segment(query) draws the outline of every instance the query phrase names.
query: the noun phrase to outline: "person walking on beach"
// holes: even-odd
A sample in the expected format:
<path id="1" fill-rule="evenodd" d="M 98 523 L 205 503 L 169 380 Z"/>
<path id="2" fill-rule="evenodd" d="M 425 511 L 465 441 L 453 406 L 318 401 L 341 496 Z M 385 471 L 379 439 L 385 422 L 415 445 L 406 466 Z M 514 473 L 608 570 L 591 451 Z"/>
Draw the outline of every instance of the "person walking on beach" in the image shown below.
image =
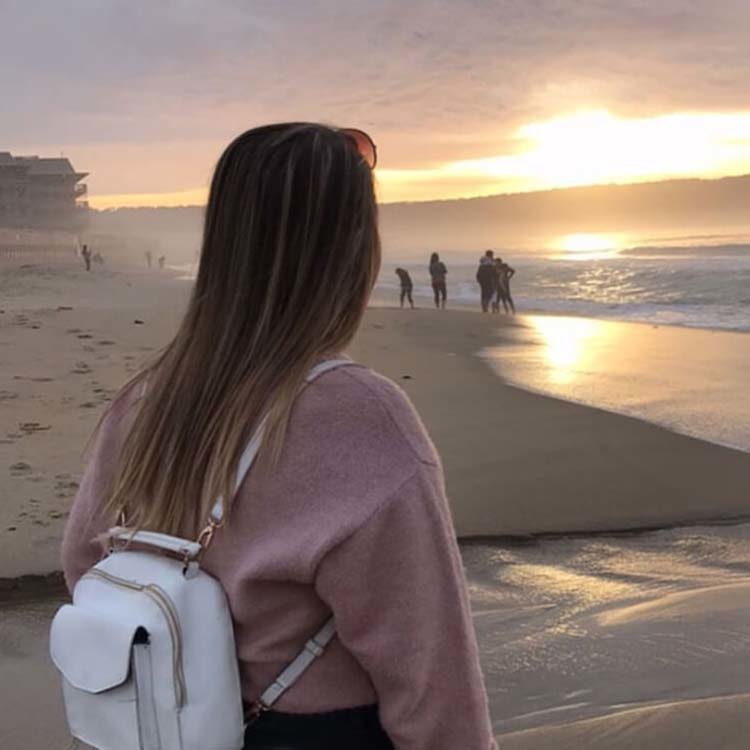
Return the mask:
<path id="1" fill-rule="evenodd" d="M 147 265 L 147 268 L 151 269 L 153 256 L 151 250 L 148 250 L 144 253 Z"/>
<path id="2" fill-rule="evenodd" d="M 84 244 L 81 251 L 81 255 L 84 261 L 86 271 L 90 272 L 91 268 L 92 255 L 86 243 Z"/>
<path id="3" fill-rule="evenodd" d="M 164 255 L 160 255 L 162 256 L 159 256 L 158 261 L 159 270 L 163 270 L 165 266 L 165 263 L 166 259 Z"/>
<path id="4" fill-rule="evenodd" d="M 219 159 L 210 186 L 199 269 L 186 314 L 172 342 L 119 392 L 101 421 L 64 534 L 62 560 L 66 583 L 71 590 L 103 553 L 98 537 L 119 519 L 129 527 L 197 539 L 218 497 L 224 498 L 222 522 L 199 561 L 202 569 L 222 584 L 231 610 L 243 701 L 252 720 L 245 729 L 245 750 L 495 750 L 462 563 L 445 493 L 440 459 L 409 399 L 393 382 L 344 356 L 362 321 L 381 263 L 373 174 L 376 146 L 364 132 L 303 123 L 262 126 L 237 136 Z M 336 631 L 329 645 L 312 644 L 316 664 L 269 706 L 265 690 L 331 616 Z M 261 437 L 258 458 L 237 480 L 239 459 L 254 434 Z"/>
<path id="5" fill-rule="evenodd" d="M 400 307 L 403 308 L 404 306 L 405 299 L 408 299 L 411 309 L 414 309 L 414 304 L 412 296 L 413 284 L 409 273 L 405 269 L 398 267 L 395 271 L 399 278 L 400 282 Z"/>
<path id="6" fill-rule="evenodd" d="M 495 259 L 495 269 L 497 276 L 497 291 L 495 300 L 493 303 L 493 312 L 499 313 L 500 303 L 502 302 L 505 314 L 511 312 L 515 314 L 515 307 L 510 290 L 510 279 L 516 274 L 515 270 L 502 260 L 502 257 Z"/>
<path id="7" fill-rule="evenodd" d="M 494 257 L 494 252 L 488 249 L 480 260 L 476 276 L 476 279 L 480 287 L 480 298 L 482 311 L 485 313 L 489 312 L 490 305 L 497 288 L 497 274 L 495 270 Z"/>
<path id="8" fill-rule="evenodd" d="M 435 307 L 439 309 L 444 309 L 446 304 L 447 296 L 447 288 L 446 283 L 447 269 L 444 263 L 439 259 L 439 253 L 433 252 L 430 259 L 429 268 L 434 296 Z"/>

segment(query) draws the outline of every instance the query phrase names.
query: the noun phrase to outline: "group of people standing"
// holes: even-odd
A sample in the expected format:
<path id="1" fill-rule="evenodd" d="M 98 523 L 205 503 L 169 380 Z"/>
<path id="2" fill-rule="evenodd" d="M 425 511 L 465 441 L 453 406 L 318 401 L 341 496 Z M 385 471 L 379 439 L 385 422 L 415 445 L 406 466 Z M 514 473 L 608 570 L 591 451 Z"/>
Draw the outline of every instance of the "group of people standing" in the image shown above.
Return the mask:
<path id="1" fill-rule="evenodd" d="M 510 281 L 516 271 L 500 258 L 494 258 L 494 250 L 487 250 L 480 260 L 476 276 L 479 285 L 482 311 L 487 312 L 499 313 L 501 303 L 505 312 L 515 314 L 515 307 L 510 288 Z M 436 309 L 445 309 L 447 296 L 446 278 L 448 273 L 445 263 L 440 260 L 439 254 L 435 252 L 430 256 L 429 269 L 434 297 L 434 301 Z M 400 267 L 395 270 L 400 282 L 400 305 L 403 309 L 406 300 L 414 308 L 413 295 L 413 282 L 407 270 Z"/>
<path id="2" fill-rule="evenodd" d="M 489 312 L 490 306 L 493 313 L 499 313 L 501 302 L 505 313 L 511 312 L 515 315 L 515 307 L 510 290 L 510 281 L 516 271 L 500 258 L 495 258 L 493 250 L 487 250 L 480 260 L 477 272 L 476 279 L 480 286 L 482 312 Z"/>

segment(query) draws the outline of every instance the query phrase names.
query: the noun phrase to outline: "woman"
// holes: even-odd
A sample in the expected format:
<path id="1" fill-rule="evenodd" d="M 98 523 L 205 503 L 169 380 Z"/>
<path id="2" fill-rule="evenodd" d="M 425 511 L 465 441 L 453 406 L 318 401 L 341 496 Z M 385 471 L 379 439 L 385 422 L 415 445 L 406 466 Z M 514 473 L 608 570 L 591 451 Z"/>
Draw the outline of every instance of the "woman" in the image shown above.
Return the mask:
<path id="1" fill-rule="evenodd" d="M 206 214 L 201 259 L 193 296 L 179 331 L 160 357 L 126 386 L 104 418 L 67 527 L 63 547 L 64 572 L 70 588 L 101 555 L 95 538 L 124 507 L 131 525 L 183 536 L 195 536 L 218 495 L 228 498 L 228 519 L 204 555 L 201 566 L 223 584 L 233 614 L 244 701 L 249 706 L 333 611 L 338 635 L 326 651 L 278 703 L 246 728 L 246 749 L 324 750 L 487 750 L 494 747 L 461 564 L 446 501 L 438 456 L 409 400 L 393 383 L 361 366 L 340 367 L 302 389 L 305 376 L 318 361 L 340 356 L 357 331 L 380 266 L 380 248 L 373 183 L 374 145 L 366 134 L 310 124 L 282 124 L 249 130 L 228 146 L 215 169 Z M 240 453 L 264 414 L 268 425 L 260 456 L 234 498 L 229 490 Z"/>
<path id="2" fill-rule="evenodd" d="M 431 256 L 429 266 L 429 270 L 431 278 L 434 295 L 435 306 L 439 309 L 445 307 L 447 296 L 446 281 L 447 269 L 444 263 L 440 261 L 438 253 L 434 252 Z"/>
<path id="3" fill-rule="evenodd" d="M 497 276 L 497 289 L 495 301 L 493 303 L 493 312 L 499 312 L 501 301 L 506 314 L 510 312 L 515 313 L 515 305 L 510 290 L 510 280 L 515 274 L 515 270 L 506 263 L 499 257 L 495 261 L 495 269 Z"/>
<path id="4" fill-rule="evenodd" d="M 405 299 L 408 299 L 411 309 L 415 308 L 412 295 L 413 289 L 413 282 L 407 270 L 400 267 L 395 269 L 395 272 L 399 279 L 400 285 L 400 307 L 403 308 L 404 306 Z"/>

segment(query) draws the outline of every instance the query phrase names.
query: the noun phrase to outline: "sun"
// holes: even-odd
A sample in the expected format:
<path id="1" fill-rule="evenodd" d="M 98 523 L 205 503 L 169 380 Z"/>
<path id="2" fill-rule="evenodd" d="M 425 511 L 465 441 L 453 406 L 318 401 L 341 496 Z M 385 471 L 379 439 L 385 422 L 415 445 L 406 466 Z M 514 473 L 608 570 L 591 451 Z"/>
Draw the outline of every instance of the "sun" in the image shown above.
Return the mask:
<path id="1" fill-rule="evenodd" d="M 590 233 L 575 233 L 562 236 L 553 244 L 553 248 L 566 254 L 589 258 L 598 257 L 612 257 L 622 246 L 621 240 L 613 235 Z"/>

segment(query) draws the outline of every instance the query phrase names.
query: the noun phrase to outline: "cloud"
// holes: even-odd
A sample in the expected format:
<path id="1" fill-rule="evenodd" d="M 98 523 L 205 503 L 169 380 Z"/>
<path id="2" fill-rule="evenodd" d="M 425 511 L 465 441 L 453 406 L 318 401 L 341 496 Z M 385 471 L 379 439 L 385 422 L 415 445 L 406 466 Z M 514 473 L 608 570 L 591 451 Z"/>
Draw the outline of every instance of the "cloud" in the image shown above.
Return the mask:
<path id="1" fill-rule="evenodd" d="M 221 147 L 234 133 L 266 121 L 294 119 L 325 120 L 368 128 L 377 136 L 384 166 L 393 169 L 425 169 L 447 161 L 505 155 L 514 147 L 510 135 L 521 124 L 584 108 L 606 108 L 622 116 L 647 116 L 675 111 L 731 111 L 745 107 L 749 76 L 750 5 L 743 0 L 463 0 L 255 0 L 166 0 L 156 3 L 119 0 L 23 1 L 0 0 L 4 38 L 0 53 L 0 88 L 3 92 L 0 149 L 64 151 L 91 173 L 95 191 L 113 193 L 187 190 L 202 187 Z"/>

